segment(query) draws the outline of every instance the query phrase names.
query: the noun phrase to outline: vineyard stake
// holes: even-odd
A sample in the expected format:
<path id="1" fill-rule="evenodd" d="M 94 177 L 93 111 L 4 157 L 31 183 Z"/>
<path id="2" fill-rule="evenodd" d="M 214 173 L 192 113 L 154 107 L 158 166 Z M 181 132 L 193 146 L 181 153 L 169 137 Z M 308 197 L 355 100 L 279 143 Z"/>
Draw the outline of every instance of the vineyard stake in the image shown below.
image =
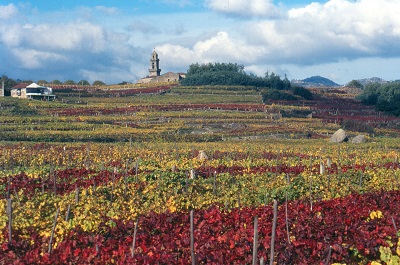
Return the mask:
<path id="1" fill-rule="evenodd" d="M 185 193 L 189 192 L 188 191 L 188 176 L 189 172 L 186 172 L 185 185 Z"/>
<path id="2" fill-rule="evenodd" d="M 44 177 L 41 178 L 42 186 L 42 194 L 44 194 L 44 184 L 45 186 L 44 181 Z"/>
<path id="3" fill-rule="evenodd" d="M 261 257 L 260 261 L 260 265 L 265 265 L 264 257 Z"/>
<path id="4" fill-rule="evenodd" d="M 291 244 L 290 239 L 289 225 L 288 220 L 288 193 L 286 190 L 285 206 L 285 215 L 286 229 L 288 241 L 289 244 Z"/>
<path id="5" fill-rule="evenodd" d="M 139 218 L 137 218 L 134 229 L 134 232 L 132 244 L 132 249 L 131 256 L 133 259 L 134 255 L 136 240 L 137 232 L 139 220 Z"/>
<path id="6" fill-rule="evenodd" d="M 364 174 L 362 170 L 361 173 L 359 181 L 359 186 L 361 187 L 363 182 L 363 178 Z"/>
<path id="7" fill-rule="evenodd" d="M 216 195 L 216 172 L 214 172 L 213 177 L 213 191 L 215 197 Z"/>
<path id="8" fill-rule="evenodd" d="M 273 212 L 274 213 L 273 220 L 272 232 L 271 241 L 270 262 L 270 265 L 273 265 L 274 263 L 274 251 L 275 237 L 276 231 L 277 213 L 277 202 L 274 198 L 274 202 L 273 207 L 274 207 Z"/>
<path id="9" fill-rule="evenodd" d="M 190 212 L 190 243 L 191 251 L 192 265 L 195 265 L 196 263 L 195 259 L 194 244 L 194 220 L 193 222 L 194 216 L 193 218 L 194 213 L 192 209 Z"/>
<path id="10" fill-rule="evenodd" d="M 124 200 L 126 196 L 127 186 L 127 182 L 128 166 L 128 162 L 129 162 L 127 158 L 125 166 L 124 179 Z"/>
<path id="11" fill-rule="evenodd" d="M 254 229 L 253 246 L 253 257 L 252 264 L 255 265 L 256 265 L 257 261 L 257 257 L 258 241 L 258 216 L 255 216 L 254 219 Z"/>
<path id="12" fill-rule="evenodd" d="M 11 181 L 9 177 L 7 179 L 7 199 L 10 198 L 10 183 Z"/>
<path id="13" fill-rule="evenodd" d="M 398 231 L 394 220 L 393 215 L 391 218 L 394 228 L 396 232 Z"/>
<path id="14" fill-rule="evenodd" d="M 135 174 L 136 182 L 138 182 L 138 170 L 140 158 L 138 158 L 138 160 L 136 162 L 135 170 Z"/>
<path id="15" fill-rule="evenodd" d="M 66 212 L 65 221 L 68 222 L 69 218 L 70 208 L 70 204 L 69 204 Z"/>
<path id="16" fill-rule="evenodd" d="M 50 176 L 54 177 L 53 178 L 53 182 L 54 192 L 55 196 L 56 194 L 57 189 L 56 184 L 56 175 L 54 173 L 52 166 L 50 168 Z"/>
<path id="17" fill-rule="evenodd" d="M 239 204 L 241 204 L 240 199 L 240 192 L 239 188 L 237 192 L 238 200 L 238 204 L 239 216 L 240 214 L 241 205 Z"/>
<path id="18" fill-rule="evenodd" d="M 7 200 L 8 203 L 7 204 L 8 221 L 8 227 L 9 245 L 12 246 L 12 209 L 12 200 L 13 199 L 9 198 Z"/>
<path id="19" fill-rule="evenodd" d="M 79 202 L 79 195 L 80 191 L 79 187 L 76 187 L 75 196 L 75 203 L 78 204 Z"/>
<path id="20" fill-rule="evenodd" d="M 310 200 L 311 212 L 313 207 L 312 196 L 312 177 L 313 177 L 311 173 L 310 178 L 310 183 L 309 181 L 310 185 L 309 186 L 310 198 L 309 198 Z"/>
<path id="21" fill-rule="evenodd" d="M 19 205 L 21 205 L 21 202 L 19 198 L 18 194 L 15 189 L 14 187 L 13 192 L 14 190 L 14 194 L 17 199 Z"/>
<path id="22" fill-rule="evenodd" d="M 55 217 L 53 226 L 50 239 L 49 244 L 48 253 L 50 254 L 52 250 L 52 244 L 54 235 L 57 222 L 57 219 L 59 214 L 60 208 L 57 208 L 56 214 Z"/>
<path id="23" fill-rule="evenodd" d="M 331 252 L 332 248 L 333 247 L 329 246 L 329 250 L 327 259 L 325 263 L 325 265 L 328 265 L 331 257 Z"/>
<path id="24" fill-rule="evenodd" d="M 111 195 L 110 202 L 111 204 L 113 200 L 114 184 L 115 180 L 115 176 L 117 172 L 117 170 L 115 166 L 114 169 L 112 177 L 111 190 Z"/>

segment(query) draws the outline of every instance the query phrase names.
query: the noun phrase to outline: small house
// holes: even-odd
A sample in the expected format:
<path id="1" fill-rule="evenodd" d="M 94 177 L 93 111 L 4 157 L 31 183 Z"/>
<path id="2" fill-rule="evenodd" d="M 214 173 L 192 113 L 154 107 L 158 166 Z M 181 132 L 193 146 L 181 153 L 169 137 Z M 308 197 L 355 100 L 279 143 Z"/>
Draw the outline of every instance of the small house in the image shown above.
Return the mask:
<path id="1" fill-rule="evenodd" d="M 43 100 L 54 100 L 56 96 L 53 93 L 53 91 L 51 87 L 42 86 L 35 84 L 37 83 L 33 83 L 29 85 L 25 84 L 19 84 L 11 88 L 11 97 L 22 98 L 30 99 Z"/>

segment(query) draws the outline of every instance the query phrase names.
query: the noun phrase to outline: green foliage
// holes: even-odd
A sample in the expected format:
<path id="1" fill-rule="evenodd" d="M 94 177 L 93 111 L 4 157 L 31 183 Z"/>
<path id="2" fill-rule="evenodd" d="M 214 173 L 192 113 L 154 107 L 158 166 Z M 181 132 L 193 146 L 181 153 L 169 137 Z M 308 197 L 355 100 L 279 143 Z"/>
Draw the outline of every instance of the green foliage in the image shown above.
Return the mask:
<path id="1" fill-rule="evenodd" d="M 400 116 L 400 82 L 392 82 L 390 83 L 382 84 L 378 83 L 374 83 L 368 84 L 365 88 L 363 92 L 359 97 L 363 104 L 370 105 L 375 105 L 376 109 L 380 111 L 383 111 L 396 116 Z"/>
<path id="2" fill-rule="evenodd" d="M 262 93 L 262 97 L 263 103 L 265 103 L 269 100 L 297 100 L 297 98 L 289 93 L 284 91 L 280 91 L 275 89 L 270 89 L 268 90 L 264 90 Z"/>
<path id="3" fill-rule="evenodd" d="M 36 109 L 30 106 L 29 105 L 29 101 L 27 100 L 23 100 L 12 98 L 7 98 L 1 101 L 0 100 L 0 104 L 6 108 L 6 111 L 3 112 L 3 114 L 8 115 L 25 115 L 23 116 L 31 115 L 35 115 L 38 113 Z"/>
<path id="4" fill-rule="evenodd" d="M 299 87 L 297 86 L 292 88 L 293 92 L 293 94 L 301 97 L 307 100 L 313 100 L 313 94 L 307 89 L 303 87 Z"/>
<path id="5" fill-rule="evenodd" d="M 80 80 L 78 83 L 79 85 L 83 85 L 88 86 L 91 84 L 86 80 Z"/>
<path id="6" fill-rule="evenodd" d="M 37 84 L 47 84 L 48 82 L 47 81 L 42 79 L 43 80 L 39 80 L 38 79 Z"/>
<path id="7" fill-rule="evenodd" d="M 51 82 L 51 83 L 55 85 L 60 85 L 63 83 L 59 80 L 56 79 Z"/>
<path id="8" fill-rule="evenodd" d="M 181 81 L 182 85 L 190 86 L 209 85 L 224 85 L 245 86 L 264 87 L 278 89 L 290 89 L 290 82 L 286 78 L 283 80 L 277 75 L 273 73 L 269 76 L 267 72 L 266 77 L 260 77 L 253 74 L 246 74 L 244 70 L 244 66 L 231 63 L 216 63 L 214 64 L 210 63 L 201 65 L 197 63 L 190 66 L 187 72 L 186 78 Z"/>
<path id="9" fill-rule="evenodd" d="M 347 130 L 361 132 L 365 132 L 371 134 L 371 135 L 374 134 L 374 127 L 367 123 L 361 121 L 353 120 L 343 120 L 341 124 L 342 127 Z"/>
<path id="10" fill-rule="evenodd" d="M 380 254 L 380 258 L 385 264 L 392 265 L 399 265 L 400 263 L 400 257 L 396 255 L 393 255 L 391 250 L 389 247 L 385 247 L 381 246 L 379 248 Z"/>
<path id="11" fill-rule="evenodd" d="M 103 81 L 97 80 L 93 82 L 93 86 L 101 86 L 106 85 Z"/>
<path id="12" fill-rule="evenodd" d="M 13 87 L 13 86 L 17 85 L 17 82 L 13 79 L 12 78 L 8 78 L 6 75 L 2 75 L 1 80 L 5 82 L 4 83 L 6 90 L 8 87 L 8 89 Z"/>
<path id="13" fill-rule="evenodd" d="M 351 81 L 347 84 L 345 85 L 348 87 L 353 87 L 363 89 L 364 87 L 364 85 L 360 82 L 356 80 L 353 80 Z"/>
<path id="14" fill-rule="evenodd" d="M 75 85 L 76 84 L 75 81 L 71 80 L 67 80 L 63 83 L 66 85 Z"/>

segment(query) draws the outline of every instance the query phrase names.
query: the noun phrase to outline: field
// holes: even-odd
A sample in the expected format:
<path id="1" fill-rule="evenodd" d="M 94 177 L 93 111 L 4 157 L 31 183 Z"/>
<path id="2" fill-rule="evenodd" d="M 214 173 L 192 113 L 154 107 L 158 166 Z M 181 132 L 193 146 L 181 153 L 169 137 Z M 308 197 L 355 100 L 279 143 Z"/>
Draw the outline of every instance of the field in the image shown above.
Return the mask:
<path id="1" fill-rule="evenodd" d="M 319 91 L 315 101 L 278 102 L 261 103 L 261 95 L 250 88 L 216 87 L 175 87 L 145 88 L 87 94 L 80 91 L 59 91 L 59 101 L 53 102 L 0 99 L 0 245 L 0 264 L 287 264 L 400 264 L 400 203 L 399 141 L 400 119 L 379 113 L 353 100 L 353 95 L 340 91 Z M 338 128 L 344 128 L 350 139 L 361 134 L 368 140 L 363 143 L 330 143 L 329 138 Z"/>

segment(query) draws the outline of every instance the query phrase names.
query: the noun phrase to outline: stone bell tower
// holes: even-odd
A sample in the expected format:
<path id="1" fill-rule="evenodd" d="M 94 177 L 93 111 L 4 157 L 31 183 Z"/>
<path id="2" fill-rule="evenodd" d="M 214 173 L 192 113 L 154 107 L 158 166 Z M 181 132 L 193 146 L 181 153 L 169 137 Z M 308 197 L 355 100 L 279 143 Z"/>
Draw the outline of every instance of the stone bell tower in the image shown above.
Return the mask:
<path id="1" fill-rule="evenodd" d="M 160 76 L 161 69 L 159 67 L 159 60 L 158 55 L 155 50 L 154 50 L 151 56 L 150 63 L 150 67 L 149 72 L 150 72 L 149 76 L 152 77 Z"/>

